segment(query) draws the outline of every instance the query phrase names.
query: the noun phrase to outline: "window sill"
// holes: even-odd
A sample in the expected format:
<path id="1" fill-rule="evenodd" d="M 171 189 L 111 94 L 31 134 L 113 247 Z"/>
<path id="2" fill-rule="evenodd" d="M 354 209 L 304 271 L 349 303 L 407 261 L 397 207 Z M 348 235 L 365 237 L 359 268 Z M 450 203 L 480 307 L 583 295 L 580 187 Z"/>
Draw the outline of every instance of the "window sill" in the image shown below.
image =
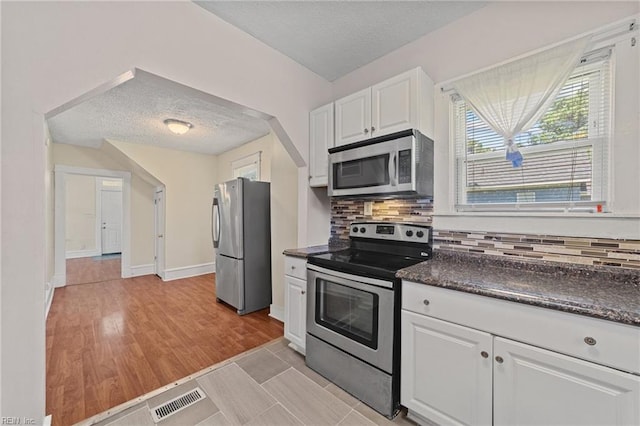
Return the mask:
<path id="1" fill-rule="evenodd" d="M 566 236 L 626 239 L 640 240 L 640 215 L 636 214 L 550 212 L 549 212 L 434 212 L 433 219 L 434 230 L 494 232 Z"/>

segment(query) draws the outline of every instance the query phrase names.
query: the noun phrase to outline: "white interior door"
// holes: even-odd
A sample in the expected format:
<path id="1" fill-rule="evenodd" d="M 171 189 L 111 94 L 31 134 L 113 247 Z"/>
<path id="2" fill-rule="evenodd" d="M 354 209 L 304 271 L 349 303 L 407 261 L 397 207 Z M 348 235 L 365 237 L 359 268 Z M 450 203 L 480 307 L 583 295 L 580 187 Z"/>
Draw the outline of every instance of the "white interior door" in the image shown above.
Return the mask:
<path id="1" fill-rule="evenodd" d="M 101 200 L 101 209 L 100 213 L 101 221 L 101 246 L 102 254 L 120 253 L 122 250 L 122 192 L 121 188 L 105 188 L 103 187 L 100 192 Z"/>
<path id="2" fill-rule="evenodd" d="M 160 188 L 155 192 L 154 205 L 154 213 L 155 217 L 154 221 L 155 237 L 155 253 L 154 257 L 155 261 L 155 273 L 162 278 L 164 278 L 164 262 L 165 264 L 164 255 L 165 251 L 164 234 L 165 225 L 164 214 L 165 205 L 164 198 L 164 188 Z"/>

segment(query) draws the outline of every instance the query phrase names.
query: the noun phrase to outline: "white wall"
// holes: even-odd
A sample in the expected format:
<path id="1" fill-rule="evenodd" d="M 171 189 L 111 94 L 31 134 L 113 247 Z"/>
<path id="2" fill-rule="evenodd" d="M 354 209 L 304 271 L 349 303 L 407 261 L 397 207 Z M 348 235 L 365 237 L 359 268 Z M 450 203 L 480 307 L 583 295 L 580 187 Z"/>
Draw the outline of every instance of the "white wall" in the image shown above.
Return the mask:
<path id="1" fill-rule="evenodd" d="M 332 94 L 337 98 L 356 91 L 413 67 L 421 66 L 436 83 L 436 90 L 439 83 L 510 59 L 592 30 L 640 12 L 640 2 L 534 2 L 516 1 L 490 3 L 485 7 L 413 42 L 335 81 Z M 493 214 L 456 214 L 453 208 L 453 189 L 451 177 L 454 170 L 450 154 L 449 127 L 449 100 L 447 95 L 437 94 L 435 101 L 435 151 L 434 228 L 441 229 L 529 233 L 591 237 L 640 238 L 638 219 L 640 212 L 640 191 L 628 182 L 640 182 L 640 172 L 637 165 L 640 158 L 639 131 L 640 102 L 637 95 L 640 91 L 640 47 L 633 47 L 626 41 L 616 44 L 615 62 L 615 115 L 611 170 L 613 214 L 602 215 L 556 214 L 512 214 L 507 215 Z"/>

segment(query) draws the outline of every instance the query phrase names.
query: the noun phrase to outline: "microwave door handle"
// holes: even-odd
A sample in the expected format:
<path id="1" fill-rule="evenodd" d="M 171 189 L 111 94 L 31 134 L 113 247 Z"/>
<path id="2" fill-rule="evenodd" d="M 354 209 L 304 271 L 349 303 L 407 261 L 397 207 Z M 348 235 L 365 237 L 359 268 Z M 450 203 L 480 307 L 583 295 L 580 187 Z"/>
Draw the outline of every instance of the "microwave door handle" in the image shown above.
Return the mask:
<path id="1" fill-rule="evenodd" d="M 394 187 L 397 186 L 397 181 L 396 177 L 397 171 L 396 163 L 397 155 L 396 153 L 393 153 L 388 166 L 388 171 L 390 178 L 390 185 Z"/>

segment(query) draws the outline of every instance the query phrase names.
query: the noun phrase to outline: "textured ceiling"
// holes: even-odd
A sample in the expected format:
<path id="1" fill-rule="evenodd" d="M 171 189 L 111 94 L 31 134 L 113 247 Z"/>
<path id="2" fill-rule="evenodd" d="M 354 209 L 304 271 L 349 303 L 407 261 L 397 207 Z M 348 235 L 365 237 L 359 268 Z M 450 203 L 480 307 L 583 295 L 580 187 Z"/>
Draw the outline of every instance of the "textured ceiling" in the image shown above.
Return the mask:
<path id="1" fill-rule="evenodd" d="M 195 1 L 200 6 L 286 55 L 329 81 L 334 80 L 418 38 L 484 6 L 488 2 L 480 1 L 423 1 Z"/>
<path id="2" fill-rule="evenodd" d="M 145 144 L 161 147 L 210 154 L 218 154 L 268 134 L 271 130 L 266 120 L 272 117 L 141 70 L 134 70 L 47 114 L 49 129 L 54 142 L 97 147 L 106 139 Z M 193 123 L 193 128 L 185 135 L 174 135 L 162 122 L 168 118 L 173 118 Z"/>

